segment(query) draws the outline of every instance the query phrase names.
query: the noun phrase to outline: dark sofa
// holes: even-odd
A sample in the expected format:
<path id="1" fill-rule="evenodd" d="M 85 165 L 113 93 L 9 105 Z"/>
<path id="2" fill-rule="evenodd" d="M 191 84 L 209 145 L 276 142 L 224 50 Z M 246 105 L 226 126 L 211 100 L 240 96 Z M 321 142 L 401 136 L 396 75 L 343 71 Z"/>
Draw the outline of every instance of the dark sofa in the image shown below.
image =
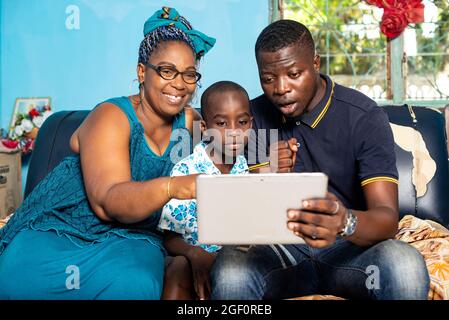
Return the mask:
<path id="1" fill-rule="evenodd" d="M 445 124 L 444 116 L 436 110 L 424 107 L 412 107 L 405 105 L 401 106 L 387 106 L 383 107 L 389 116 L 390 122 L 399 133 L 395 132 L 397 164 L 399 175 L 399 202 L 401 218 L 405 215 L 413 215 L 422 219 L 428 219 L 449 227 L 449 171 Z M 43 125 L 39 132 L 31 158 L 27 177 L 24 197 L 26 197 L 46 174 L 50 171 L 66 156 L 72 154 L 69 145 L 69 140 L 72 134 L 85 118 L 90 111 L 61 111 L 52 115 Z M 435 162 L 436 170 L 432 176 L 428 168 L 433 166 L 432 161 Z M 404 145 L 416 149 L 414 153 L 404 149 Z M 396 134 L 402 134 L 399 141 Z M 420 174 L 421 169 L 429 171 Z"/>
<path id="2" fill-rule="evenodd" d="M 437 110 L 424 107 L 412 107 L 405 105 L 402 106 L 385 106 L 384 109 L 387 113 L 392 127 L 396 143 L 395 150 L 399 175 L 399 203 L 401 220 L 405 215 L 433 221 L 449 229 L 449 177 L 448 152 L 444 115 Z M 63 111 L 53 114 L 42 126 L 37 137 L 34 150 L 32 154 L 29 166 L 24 197 L 28 196 L 31 192 L 46 175 L 50 171 L 65 157 L 72 154 L 69 145 L 69 140 L 73 132 L 77 129 L 90 111 Z M 429 293 L 429 299 L 449 299 L 445 293 L 446 287 L 444 279 L 434 274 L 440 272 L 431 266 L 436 263 L 440 264 L 442 256 L 449 246 L 449 231 L 443 230 L 438 225 L 434 231 L 430 230 L 435 224 L 426 222 L 425 231 L 428 235 L 424 235 L 421 226 L 412 239 L 422 239 L 413 245 L 423 248 L 422 252 L 428 266 L 431 277 L 431 289 Z M 334 296 L 326 296 L 314 295 L 310 296 L 293 298 L 299 300 L 342 299 Z M 449 264 L 445 261 L 441 267 L 446 268 Z M 4 225 L 5 221 L 0 221 L 0 228 Z M 404 234 L 402 229 L 398 234 Z M 438 252 L 433 249 L 439 247 Z"/>

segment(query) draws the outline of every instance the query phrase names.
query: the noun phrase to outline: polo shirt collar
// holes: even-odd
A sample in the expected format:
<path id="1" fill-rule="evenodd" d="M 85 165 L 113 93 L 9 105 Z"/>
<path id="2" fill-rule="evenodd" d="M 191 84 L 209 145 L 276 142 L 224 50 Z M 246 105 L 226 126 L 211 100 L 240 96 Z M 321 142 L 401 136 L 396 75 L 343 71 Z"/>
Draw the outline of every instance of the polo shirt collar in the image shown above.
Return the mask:
<path id="1" fill-rule="evenodd" d="M 333 97 L 334 89 L 335 84 L 334 83 L 329 76 L 321 74 L 320 75 L 326 82 L 326 86 L 325 93 L 323 97 L 318 104 L 310 113 L 306 113 L 294 118 L 286 119 L 283 115 L 283 123 L 289 123 L 294 122 L 298 123 L 298 121 L 305 124 L 313 129 L 314 129 L 325 115 L 331 103 Z"/>

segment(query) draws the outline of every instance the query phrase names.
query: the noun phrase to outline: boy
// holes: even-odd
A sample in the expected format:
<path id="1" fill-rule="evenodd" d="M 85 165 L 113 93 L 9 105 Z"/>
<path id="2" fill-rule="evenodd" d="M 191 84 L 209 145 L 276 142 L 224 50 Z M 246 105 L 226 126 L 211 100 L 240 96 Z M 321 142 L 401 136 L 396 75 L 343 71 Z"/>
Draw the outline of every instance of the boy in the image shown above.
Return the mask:
<path id="1" fill-rule="evenodd" d="M 179 175 L 202 174 L 216 175 L 221 174 L 248 174 L 247 162 L 243 154 L 247 141 L 247 130 L 251 128 L 252 117 L 250 113 L 249 98 L 246 90 L 236 83 L 228 81 L 222 81 L 214 84 L 205 90 L 201 98 L 201 112 L 203 119 L 201 123 L 201 130 L 203 134 L 203 140 L 195 146 L 193 153 L 176 164 L 171 173 L 172 179 Z M 168 266 L 166 270 L 163 299 L 189 299 L 197 297 L 202 300 L 209 298 L 210 292 L 209 271 L 214 261 L 216 253 L 221 247 L 214 245 L 199 245 L 197 239 L 196 200 L 183 200 L 173 199 L 164 206 L 158 228 L 167 230 L 164 244 L 168 252 L 175 257 Z"/>

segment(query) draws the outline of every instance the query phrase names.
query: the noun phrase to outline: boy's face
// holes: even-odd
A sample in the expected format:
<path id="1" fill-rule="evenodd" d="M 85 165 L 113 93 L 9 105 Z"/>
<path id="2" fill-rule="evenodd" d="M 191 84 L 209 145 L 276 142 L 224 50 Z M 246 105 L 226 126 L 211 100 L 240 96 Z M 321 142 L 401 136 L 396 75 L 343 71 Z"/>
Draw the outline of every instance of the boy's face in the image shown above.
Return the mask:
<path id="1" fill-rule="evenodd" d="M 222 155 L 235 158 L 237 155 L 242 154 L 247 143 L 248 139 L 247 130 L 252 127 L 252 118 L 250 113 L 249 102 L 245 94 L 238 91 L 228 91 L 215 93 L 209 97 L 209 107 L 203 123 L 203 128 L 208 130 L 207 135 L 214 137 L 211 143 L 216 151 L 219 151 Z"/>

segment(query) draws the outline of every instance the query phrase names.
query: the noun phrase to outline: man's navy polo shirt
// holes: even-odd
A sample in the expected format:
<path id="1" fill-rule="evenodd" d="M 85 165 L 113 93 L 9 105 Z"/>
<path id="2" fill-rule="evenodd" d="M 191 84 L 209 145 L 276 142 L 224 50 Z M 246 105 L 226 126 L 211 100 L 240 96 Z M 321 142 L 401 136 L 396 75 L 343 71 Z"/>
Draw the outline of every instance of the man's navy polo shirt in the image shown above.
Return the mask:
<path id="1" fill-rule="evenodd" d="M 385 111 L 372 100 L 358 91 L 336 84 L 327 75 L 321 75 L 326 81 L 326 90 L 323 98 L 313 110 L 294 119 L 285 119 L 281 112 L 263 95 L 251 100 L 251 110 L 254 118 L 253 128 L 257 134 L 257 129 L 267 129 L 266 134 L 260 133 L 257 138 L 260 147 L 268 154 L 270 141 L 269 129 L 279 129 L 279 140 L 287 140 L 294 137 L 298 140 L 299 145 L 294 172 L 323 172 L 329 176 L 329 191 L 333 192 L 347 207 L 360 210 L 366 210 L 365 202 L 362 187 L 372 182 L 383 181 L 398 183 L 393 134 Z"/>

